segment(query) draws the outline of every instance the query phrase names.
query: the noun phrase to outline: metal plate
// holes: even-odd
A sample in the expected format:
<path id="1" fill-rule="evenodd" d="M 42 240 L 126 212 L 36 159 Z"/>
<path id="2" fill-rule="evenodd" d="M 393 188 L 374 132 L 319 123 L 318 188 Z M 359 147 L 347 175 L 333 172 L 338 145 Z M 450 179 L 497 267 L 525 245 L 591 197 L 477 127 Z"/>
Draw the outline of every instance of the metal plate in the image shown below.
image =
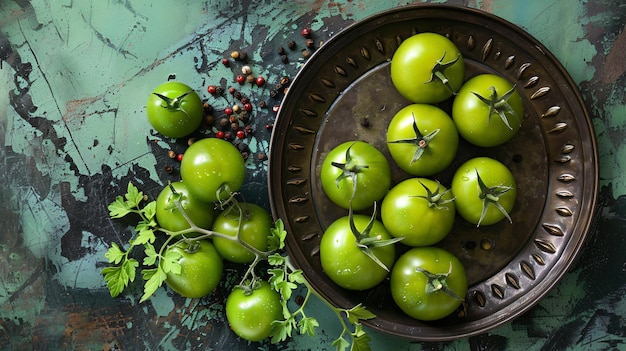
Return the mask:
<path id="1" fill-rule="evenodd" d="M 416 5 L 387 11 L 353 24 L 327 42 L 311 56 L 291 85 L 277 117 L 270 145 L 269 172 L 270 204 L 275 217 L 283 219 L 288 232 L 287 249 L 294 264 L 302 270 L 314 289 L 334 305 L 347 309 L 361 302 L 378 317 L 364 323 L 379 331 L 414 340 L 449 340 L 481 333 L 500 325 L 524 313 L 552 288 L 568 269 L 583 244 L 593 217 L 598 185 L 597 149 L 591 121 L 577 87 L 563 67 L 543 45 L 519 28 L 496 16 L 473 9 L 450 6 Z M 518 183 L 518 197 L 512 213 L 513 225 L 505 221 L 495 225 L 477 228 L 458 218 L 451 233 L 438 245 L 451 251 L 461 259 L 467 270 L 470 287 L 464 303 L 457 313 L 437 322 L 421 322 L 407 316 L 396 307 L 390 295 L 388 281 L 366 292 L 349 291 L 338 287 L 322 271 L 318 254 L 320 238 L 329 223 L 348 212 L 333 205 L 323 193 L 318 175 L 322 160 L 333 147 L 347 140 L 364 140 L 376 146 L 391 160 L 385 144 L 386 126 L 397 111 L 409 103 L 393 87 L 389 74 L 389 63 L 394 52 L 403 39 L 420 32 L 435 32 L 448 36 L 464 54 L 467 78 L 483 72 L 498 73 L 516 84 L 525 104 L 525 115 L 521 131 L 506 145 L 489 149 L 474 147 L 462 141 L 456 161 L 445 171 L 432 177 L 449 186 L 453 170 L 467 159 L 477 156 L 488 156 L 498 159 L 511 169 Z M 393 172 L 394 184 L 409 176 L 396 167 Z M 449 101 L 439 106 L 450 112 Z M 360 124 L 361 118 L 367 118 L 369 126 Z"/>

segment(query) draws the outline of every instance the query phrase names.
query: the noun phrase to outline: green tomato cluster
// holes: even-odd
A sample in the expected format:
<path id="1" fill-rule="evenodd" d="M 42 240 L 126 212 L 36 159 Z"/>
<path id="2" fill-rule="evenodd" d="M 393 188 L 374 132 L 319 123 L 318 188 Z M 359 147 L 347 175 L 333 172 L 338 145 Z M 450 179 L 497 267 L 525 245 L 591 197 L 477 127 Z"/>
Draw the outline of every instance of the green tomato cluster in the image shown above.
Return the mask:
<path id="1" fill-rule="evenodd" d="M 454 169 L 451 183 L 448 188 L 437 180 L 438 175 L 448 171 L 456 159 L 461 138 L 481 148 L 501 146 L 514 137 L 521 127 L 524 112 L 521 97 L 509 80 L 494 74 L 481 74 L 466 80 L 463 56 L 452 41 L 441 35 L 433 33 L 419 33 L 403 41 L 394 54 L 390 64 L 391 79 L 396 90 L 410 102 L 392 117 L 386 131 L 386 150 L 380 150 L 362 140 L 350 140 L 335 146 L 325 155 L 320 171 L 322 188 L 328 199 L 348 212 L 327 227 L 320 241 L 320 261 L 326 275 L 340 287 L 353 290 L 372 289 L 389 277 L 392 297 L 401 310 L 420 321 L 445 318 L 459 307 L 468 290 L 466 271 L 460 260 L 451 253 L 435 245 L 449 235 L 458 216 L 477 226 L 491 225 L 510 217 L 516 198 L 516 181 L 508 167 L 496 159 L 477 155 Z M 396 166 L 409 176 L 396 184 L 392 184 L 390 168 Z M 371 217 L 352 212 L 368 209 L 374 213 Z M 396 243 L 409 247 L 402 250 L 395 250 Z M 441 107 L 451 100 L 449 112 Z M 380 217 L 376 212 L 380 202 Z"/>

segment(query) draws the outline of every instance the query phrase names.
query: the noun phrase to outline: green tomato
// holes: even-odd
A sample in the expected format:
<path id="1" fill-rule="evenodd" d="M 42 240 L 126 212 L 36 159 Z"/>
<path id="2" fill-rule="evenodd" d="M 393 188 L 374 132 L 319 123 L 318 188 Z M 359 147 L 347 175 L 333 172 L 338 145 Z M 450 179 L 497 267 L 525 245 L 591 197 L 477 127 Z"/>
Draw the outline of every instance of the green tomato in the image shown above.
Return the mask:
<path id="1" fill-rule="evenodd" d="M 509 214 L 515 204 L 516 194 L 516 183 L 512 172 L 502 163 L 494 159 L 486 157 L 477 157 L 467 161 L 458 168 L 453 176 L 451 188 L 454 194 L 457 212 L 466 220 L 478 226 L 495 224 L 505 218 L 511 219 Z"/>
<path id="2" fill-rule="evenodd" d="M 441 109 L 432 105 L 422 104 L 411 104 L 398 111 L 388 125 L 387 134 L 387 146 L 394 161 L 404 171 L 415 176 L 429 176 L 442 171 L 451 164 L 456 155 L 458 147 L 458 133 L 453 121 L 447 113 Z"/>
<path id="3" fill-rule="evenodd" d="M 169 81 L 158 86 L 149 96 L 146 107 L 146 112 L 150 123 L 156 131 L 165 136 L 175 138 L 183 137 L 192 133 L 200 126 L 203 116 L 203 104 L 198 94 L 189 86 L 179 82 Z"/>
<path id="4" fill-rule="evenodd" d="M 446 37 L 436 33 L 424 32 L 412 36 L 403 41 L 393 55 L 390 67 L 391 78 L 394 85 L 400 94 L 413 103 L 439 103 L 451 97 L 463 84 L 465 68 L 463 57 L 454 43 Z"/>
<path id="5" fill-rule="evenodd" d="M 243 158 L 237 148 L 232 144 L 227 141 L 216 138 L 203 138 L 191 144 L 183 156 L 180 167 L 180 171 L 182 180 L 187 186 L 190 193 L 201 201 L 208 202 L 214 202 L 227 197 L 228 193 L 220 191 L 220 198 L 218 198 L 218 190 L 225 186 L 232 192 L 239 190 L 244 181 L 245 173 L 245 166 Z"/>
<path id="6" fill-rule="evenodd" d="M 235 287 L 226 300 L 226 316 L 232 330 L 240 337 L 246 340 L 256 342 L 267 338 L 271 335 L 272 329 L 272 322 L 283 318 L 283 310 L 280 295 L 275 291 L 271 287 L 266 281 L 260 281 L 250 292 L 240 287 Z"/>
<path id="7" fill-rule="evenodd" d="M 268 211 L 257 205 L 250 203 L 240 203 L 243 214 L 241 228 L 239 238 L 248 244 L 261 251 L 268 251 L 268 241 L 273 225 L 272 219 Z M 229 261 L 237 263 L 249 263 L 254 260 L 255 255 L 245 247 L 236 241 L 231 240 L 214 236 L 213 243 L 220 256 Z M 240 221 L 240 212 L 235 206 L 231 206 L 216 217 L 211 230 L 224 234 L 235 237 L 239 231 Z"/>
<path id="8" fill-rule="evenodd" d="M 425 178 L 409 178 L 395 185 L 384 198 L 381 207 L 381 219 L 386 228 L 395 237 L 404 237 L 401 243 L 411 246 L 423 246 L 432 245 L 442 240 L 452 229 L 455 217 L 455 205 L 452 193 L 438 182 Z"/>
<path id="9" fill-rule="evenodd" d="M 176 197 L 174 192 L 179 195 L 180 202 L 185 212 L 195 225 L 202 228 L 210 229 L 213 223 L 215 216 L 215 212 L 212 203 L 203 202 L 191 195 L 187 188 L 185 183 L 179 181 L 168 184 L 164 187 L 157 198 L 156 203 L 156 218 L 158 223 L 161 228 L 172 231 L 179 231 L 190 228 L 189 224 L 177 207 L 175 201 Z"/>
<path id="10" fill-rule="evenodd" d="M 320 244 L 320 258 L 322 267 L 327 276 L 338 285 L 346 289 L 355 290 L 363 290 L 371 288 L 382 282 L 388 276 L 388 271 L 369 256 L 364 253 L 361 247 L 357 246 L 357 239 L 350 226 L 350 220 L 348 216 L 344 216 L 333 222 L 323 233 Z M 393 265 L 395 258 L 395 247 L 391 245 L 369 248 L 374 256 L 388 269 Z M 379 220 L 375 220 L 367 236 L 369 238 L 378 238 L 378 240 L 389 240 L 391 236 Z M 353 216 L 355 227 L 361 234 L 370 221 L 370 217 L 363 215 L 357 214 Z"/>
<path id="11" fill-rule="evenodd" d="M 223 269 L 223 263 L 221 258 L 209 240 L 195 240 L 193 241 L 181 240 L 167 247 L 165 255 L 175 255 L 179 256 L 180 272 L 169 271 L 167 274 L 166 284 L 173 290 L 182 296 L 190 298 L 197 298 L 205 296 L 209 294 L 215 290 L 221 280 Z"/>
<path id="12" fill-rule="evenodd" d="M 391 273 L 390 280 L 390 287 L 392 296 L 398 307 L 408 315 L 416 319 L 426 321 L 438 320 L 449 315 L 459 307 L 467 292 L 468 286 L 465 268 L 458 258 L 446 250 L 433 246 L 411 249 L 398 258 Z"/>
<path id="13" fill-rule="evenodd" d="M 521 127 L 524 111 L 523 101 L 513 85 L 503 77 L 493 74 L 482 74 L 469 79 L 461 88 L 454 99 L 452 110 L 453 119 L 461 136 L 470 143 L 483 147 L 493 147 L 503 144 L 515 136 Z"/>
<path id="14" fill-rule="evenodd" d="M 372 145 L 362 141 L 348 141 L 337 146 L 330 151 L 324 159 L 321 167 L 320 176 L 323 189 L 330 201 L 347 210 L 352 203 L 352 209 L 356 211 L 366 209 L 382 198 L 388 190 L 391 184 L 391 172 L 389 164 L 384 155 Z M 354 181 L 356 179 L 356 188 Z"/>

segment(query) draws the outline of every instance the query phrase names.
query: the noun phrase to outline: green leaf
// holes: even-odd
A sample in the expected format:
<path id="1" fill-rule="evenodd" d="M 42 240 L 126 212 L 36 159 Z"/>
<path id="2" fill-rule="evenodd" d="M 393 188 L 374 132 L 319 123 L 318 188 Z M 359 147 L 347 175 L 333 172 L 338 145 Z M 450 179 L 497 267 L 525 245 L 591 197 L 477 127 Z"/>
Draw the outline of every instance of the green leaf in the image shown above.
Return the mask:
<path id="1" fill-rule="evenodd" d="M 319 326 L 319 324 L 315 318 L 313 317 L 305 317 L 307 318 L 303 318 L 298 322 L 298 326 L 300 334 L 305 334 L 305 333 L 311 337 L 315 336 L 315 328 Z"/>
<path id="2" fill-rule="evenodd" d="M 149 220 L 151 220 L 149 225 L 155 226 L 157 222 L 153 221 L 151 221 L 155 218 L 156 212 L 156 201 L 151 201 L 143 208 L 144 216 Z"/>
<path id="3" fill-rule="evenodd" d="M 302 270 L 295 270 L 289 274 L 288 279 L 291 282 L 298 284 L 303 284 L 306 282 L 304 277 L 303 274 Z"/>
<path id="4" fill-rule="evenodd" d="M 136 269 L 138 266 L 138 262 L 133 259 L 125 260 L 120 266 L 112 266 L 106 267 L 101 271 L 104 276 L 104 279 L 111 296 L 116 297 L 128 286 L 129 282 L 134 281 Z"/>
<path id="5" fill-rule="evenodd" d="M 146 256 L 143 261 L 143 265 L 148 266 L 154 265 L 156 262 L 157 257 L 158 259 L 158 255 L 153 245 L 151 244 L 146 244 L 144 245 L 145 249 L 144 251 L 146 255 Z"/>
<path id="6" fill-rule="evenodd" d="M 297 288 L 297 285 L 293 283 L 286 281 L 282 281 L 275 284 L 276 289 L 280 294 L 284 300 L 288 300 L 291 298 L 292 292 L 293 290 Z"/>
<path id="7" fill-rule="evenodd" d="M 268 238 L 268 247 L 269 251 L 273 251 L 283 249 L 285 245 L 285 241 L 287 233 L 284 227 L 284 224 L 280 218 L 275 223 L 273 229 L 272 227 L 270 231 L 270 235 Z"/>
<path id="8" fill-rule="evenodd" d="M 279 254 L 277 253 L 273 254 L 268 257 L 268 263 L 273 266 L 283 266 L 285 262 L 285 258 Z"/>
<path id="9" fill-rule="evenodd" d="M 143 192 L 140 192 L 137 187 L 136 187 L 131 183 L 129 181 L 127 189 L 127 193 L 125 194 L 126 202 L 129 208 L 134 208 L 138 207 L 138 206 L 143 199 Z"/>
<path id="10" fill-rule="evenodd" d="M 376 317 L 373 313 L 367 310 L 362 304 L 359 304 L 348 310 L 344 310 L 345 313 L 348 320 L 351 324 L 358 324 L 360 320 L 365 320 L 372 319 Z"/>
<path id="11" fill-rule="evenodd" d="M 110 217 L 115 219 L 124 217 L 126 215 L 131 212 L 131 209 L 121 196 L 117 196 L 115 201 L 111 203 L 108 207 Z"/>
<path id="12" fill-rule="evenodd" d="M 173 250 L 166 250 L 164 254 L 161 259 L 159 267 L 162 268 L 163 272 L 166 273 L 181 274 L 181 266 L 179 262 L 183 255 Z"/>
<path id="13" fill-rule="evenodd" d="M 352 345 L 350 349 L 352 351 L 370 351 L 371 349 L 368 343 L 372 340 L 367 333 L 362 330 L 362 325 L 356 324 L 355 332 L 351 334 L 352 336 Z"/>
<path id="14" fill-rule="evenodd" d="M 121 261 L 125 256 L 125 252 L 122 250 L 120 248 L 115 242 L 113 242 L 110 247 L 105 254 L 105 256 L 108 260 L 109 263 L 112 263 L 119 264 Z"/>
<path id="15" fill-rule="evenodd" d="M 275 344 L 286 340 L 291 337 L 293 328 L 293 321 L 294 323 L 293 316 L 282 321 L 272 321 L 271 343 Z"/>
<path id="16" fill-rule="evenodd" d="M 159 266 L 158 268 L 145 270 L 142 271 L 143 277 L 144 279 L 148 278 L 144 286 L 144 293 L 141 298 L 139 302 L 143 302 L 151 297 L 167 278 L 166 274 Z"/>
<path id="17" fill-rule="evenodd" d="M 337 351 L 345 351 L 350 345 L 350 343 L 346 341 L 343 337 L 343 335 L 341 336 L 332 342 L 332 345 L 335 346 Z"/>
<path id="18" fill-rule="evenodd" d="M 277 268 L 273 269 L 268 269 L 268 272 L 270 275 L 268 282 L 273 286 L 274 290 L 278 291 L 277 287 L 276 289 L 276 284 L 283 282 L 285 279 L 285 271 L 281 269 Z"/>
<path id="19" fill-rule="evenodd" d="M 147 226 L 140 226 L 138 225 L 136 229 L 139 230 L 138 236 L 134 239 L 132 240 L 132 244 L 135 245 L 142 245 L 148 243 L 153 244 L 156 238 L 156 237 L 154 232 L 152 228 L 146 225 Z"/>
<path id="20" fill-rule="evenodd" d="M 104 276 L 104 279 L 111 296 L 111 297 L 115 298 L 123 291 L 126 285 L 124 281 L 120 278 L 120 274 L 122 270 L 122 266 L 111 266 L 103 268 L 101 272 Z"/>

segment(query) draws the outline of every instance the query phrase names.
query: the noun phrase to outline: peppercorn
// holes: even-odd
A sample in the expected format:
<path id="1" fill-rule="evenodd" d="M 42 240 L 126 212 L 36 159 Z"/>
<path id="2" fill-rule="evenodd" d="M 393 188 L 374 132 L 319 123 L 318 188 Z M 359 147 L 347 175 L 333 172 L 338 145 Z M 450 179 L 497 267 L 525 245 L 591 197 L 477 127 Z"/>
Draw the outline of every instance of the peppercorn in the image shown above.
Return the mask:
<path id="1" fill-rule="evenodd" d="M 213 106 L 206 102 L 204 102 L 203 105 L 203 110 L 205 113 L 209 113 L 213 111 Z"/>
<path id="2" fill-rule="evenodd" d="M 242 75 L 237 75 L 236 77 L 236 81 L 240 84 L 244 83 L 245 79 L 246 78 Z"/>
<path id="3" fill-rule="evenodd" d="M 252 73 L 252 71 L 250 67 L 251 66 L 246 65 L 242 67 L 242 72 L 244 75 L 248 75 Z"/>
<path id="4" fill-rule="evenodd" d="M 235 131 L 239 130 L 239 126 L 240 127 L 238 123 L 237 122 L 233 122 L 232 124 L 231 122 L 231 128 L 234 132 Z"/>
<path id="5" fill-rule="evenodd" d="M 243 139 L 245 136 L 245 132 L 242 130 L 238 130 L 236 133 L 236 137 L 240 139 Z"/>
<path id="6" fill-rule="evenodd" d="M 289 49 L 293 49 L 292 50 L 296 48 L 296 44 L 295 41 L 292 40 L 288 42 L 288 45 Z"/>
<path id="7" fill-rule="evenodd" d="M 310 55 L 310 51 L 305 49 L 303 50 L 302 51 L 302 55 L 305 59 L 309 57 Z"/>
<path id="8" fill-rule="evenodd" d="M 229 119 L 224 117 L 225 118 L 220 119 L 220 127 L 226 127 L 228 125 L 229 121 Z"/>
<path id="9" fill-rule="evenodd" d="M 176 158 L 176 152 L 172 150 L 169 150 L 168 153 L 168 157 L 174 159 L 172 158 Z"/>
<path id="10" fill-rule="evenodd" d="M 224 91 L 225 90 L 221 87 L 217 87 L 216 90 L 216 94 L 221 95 L 223 95 Z"/>
<path id="11" fill-rule="evenodd" d="M 270 90 L 270 96 L 271 98 L 275 98 L 278 94 L 279 93 L 275 90 Z"/>
<path id="12" fill-rule="evenodd" d="M 228 88 L 230 94 L 234 94 L 237 90 L 233 87 L 232 86 Z"/>
<path id="13" fill-rule="evenodd" d="M 262 108 L 266 108 L 267 104 L 264 100 L 263 100 L 259 102 L 259 107 Z"/>
<path id="14" fill-rule="evenodd" d="M 246 81 L 251 84 L 255 82 L 256 78 L 255 80 L 255 77 L 251 74 L 246 77 Z"/>
<path id="15" fill-rule="evenodd" d="M 239 55 L 239 60 L 244 61 L 248 60 L 247 59 L 247 53 L 245 52 L 240 52 Z"/>
<path id="16" fill-rule="evenodd" d="M 243 96 L 241 92 L 239 91 L 235 91 L 237 92 L 233 92 L 235 93 L 233 94 L 236 99 L 240 100 L 242 97 Z"/>
<path id="17" fill-rule="evenodd" d="M 284 63 L 288 63 L 289 61 L 287 55 L 281 55 L 281 62 Z"/>
<path id="18" fill-rule="evenodd" d="M 196 138 L 192 137 L 188 139 L 187 142 L 188 146 L 191 146 L 196 140 Z"/>
<path id="19" fill-rule="evenodd" d="M 217 93 L 216 92 L 217 87 L 214 85 L 209 85 L 207 88 L 208 93 L 213 94 Z"/>
<path id="20" fill-rule="evenodd" d="M 258 159 L 262 161 L 267 159 L 267 155 L 264 153 L 260 153 L 257 155 Z"/>
<path id="21" fill-rule="evenodd" d="M 305 44 L 307 48 L 314 48 L 315 46 L 313 39 L 310 39 L 310 38 L 306 40 Z"/>
<path id="22" fill-rule="evenodd" d="M 235 114 L 236 113 L 240 111 L 240 106 L 236 104 L 232 106 L 232 110 Z"/>
<path id="23" fill-rule="evenodd" d="M 237 59 L 241 56 L 240 55 L 238 51 L 234 51 L 232 52 L 231 52 L 230 56 L 232 57 L 230 58 Z"/>
<path id="24" fill-rule="evenodd" d="M 206 116 L 205 114 L 204 120 L 207 125 L 213 125 L 215 120 L 214 116 L 211 114 L 207 114 Z"/>
<path id="25" fill-rule="evenodd" d="M 368 118 L 364 117 L 362 118 L 361 118 L 359 122 L 361 126 L 365 127 L 369 127 L 369 122 Z"/>
<path id="26" fill-rule="evenodd" d="M 285 53 L 285 49 L 283 47 L 279 47 L 278 50 L 278 54 L 280 55 L 284 55 Z"/>
<path id="27" fill-rule="evenodd" d="M 311 32 L 312 32 L 310 28 L 305 27 L 305 28 L 302 29 L 301 33 L 303 37 L 308 38 L 311 36 Z"/>
<path id="28" fill-rule="evenodd" d="M 225 108 L 224 113 L 225 111 L 225 114 L 229 116 L 233 114 L 233 112 L 232 108 Z"/>
<path id="29" fill-rule="evenodd" d="M 223 58 L 222 61 L 221 61 L 224 66 L 229 66 L 229 62 L 228 58 Z"/>
<path id="30" fill-rule="evenodd" d="M 176 157 L 177 161 L 182 162 L 183 156 L 182 152 L 180 155 L 179 153 Z"/>
<path id="31" fill-rule="evenodd" d="M 170 165 L 166 165 L 164 168 L 165 172 L 168 173 L 172 173 L 173 171 L 173 167 Z"/>
<path id="32" fill-rule="evenodd" d="M 260 87 L 264 85 L 265 83 L 265 78 L 262 76 L 258 76 L 255 81 L 256 85 Z"/>

